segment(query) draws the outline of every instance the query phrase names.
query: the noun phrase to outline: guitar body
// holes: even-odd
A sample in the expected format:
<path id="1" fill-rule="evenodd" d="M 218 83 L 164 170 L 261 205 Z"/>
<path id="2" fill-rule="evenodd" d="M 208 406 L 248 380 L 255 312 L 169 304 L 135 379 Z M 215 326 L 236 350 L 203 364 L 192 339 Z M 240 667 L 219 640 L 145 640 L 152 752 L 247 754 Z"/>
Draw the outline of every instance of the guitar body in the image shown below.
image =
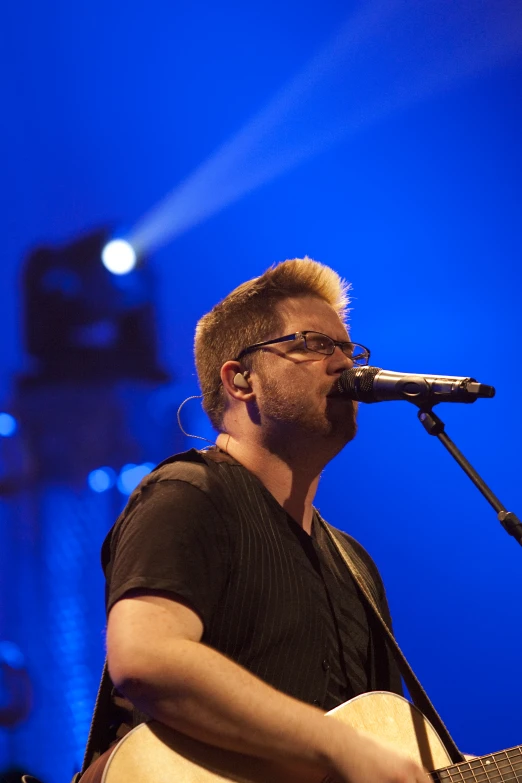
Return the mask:
<path id="1" fill-rule="evenodd" d="M 137 727 L 123 738 L 114 749 L 105 767 L 101 783 L 231 783 L 293 783 L 285 772 L 269 762 L 223 750 L 201 743 L 155 722 Z M 327 713 L 327 717 L 366 731 L 396 747 L 431 771 L 451 764 L 451 760 L 433 727 L 418 709 L 401 696 L 384 692 L 373 692 L 359 696 Z"/>

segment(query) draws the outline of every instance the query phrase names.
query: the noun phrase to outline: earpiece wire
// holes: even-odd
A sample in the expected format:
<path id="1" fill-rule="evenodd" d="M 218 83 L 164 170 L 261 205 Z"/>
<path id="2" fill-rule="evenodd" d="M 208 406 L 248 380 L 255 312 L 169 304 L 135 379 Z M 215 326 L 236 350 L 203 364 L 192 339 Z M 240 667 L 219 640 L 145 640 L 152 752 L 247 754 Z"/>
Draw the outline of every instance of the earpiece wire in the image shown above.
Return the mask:
<path id="1" fill-rule="evenodd" d="M 191 395 L 182 401 L 177 411 L 177 419 L 178 425 L 183 434 L 188 437 L 202 440 L 212 445 L 216 445 L 214 441 L 212 441 L 205 437 L 188 433 L 184 428 L 181 421 L 181 411 L 185 404 L 189 401 L 193 399 L 202 399 L 204 395 Z"/>

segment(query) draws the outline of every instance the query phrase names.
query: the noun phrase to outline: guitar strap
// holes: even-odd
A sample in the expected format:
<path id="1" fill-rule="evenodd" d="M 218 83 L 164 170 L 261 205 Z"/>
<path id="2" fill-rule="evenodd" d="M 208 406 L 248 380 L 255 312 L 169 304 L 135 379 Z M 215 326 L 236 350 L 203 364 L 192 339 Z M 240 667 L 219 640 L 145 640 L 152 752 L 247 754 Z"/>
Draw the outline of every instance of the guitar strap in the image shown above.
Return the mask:
<path id="1" fill-rule="evenodd" d="M 349 571 L 360 591 L 365 602 L 376 618 L 383 631 L 409 692 L 416 707 L 421 710 L 434 727 L 444 744 L 449 755 L 454 763 L 459 763 L 465 760 L 427 694 L 405 657 L 394 636 L 383 617 L 379 608 L 374 582 L 365 563 L 346 539 L 340 537 L 339 533 L 321 518 L 318 513 L 318 517 L 327 534 Z"/>
<path id="2" fill-rule="evenodd" d="M 109 676 L 108 670 L 107 657 L 104 663 L 99 687 L 94 708 L 88 737 L 85 750 L 81 771 L 75 775 L 71 783 L 79 783 L 81 776 L 91 764 L 101 755 L 109 720 L 112 690 L 113 686 Z"/>

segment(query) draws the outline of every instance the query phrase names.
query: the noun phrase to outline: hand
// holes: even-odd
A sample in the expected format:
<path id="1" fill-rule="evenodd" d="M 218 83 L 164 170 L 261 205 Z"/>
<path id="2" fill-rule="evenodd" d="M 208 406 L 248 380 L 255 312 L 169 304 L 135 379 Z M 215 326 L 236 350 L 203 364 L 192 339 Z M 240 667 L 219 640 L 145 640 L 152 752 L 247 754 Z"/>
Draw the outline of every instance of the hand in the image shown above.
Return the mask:
<path id="1" fill-rule="evenodd" d="M 379 783 L 427 783 L 428 772 L 416 762 L 386 743 L 363 731 L 356 731 L 351 737 L 340 746 L 333 759 L 333 773 L 332 777 L 327 776 L 322 783 Z"/>

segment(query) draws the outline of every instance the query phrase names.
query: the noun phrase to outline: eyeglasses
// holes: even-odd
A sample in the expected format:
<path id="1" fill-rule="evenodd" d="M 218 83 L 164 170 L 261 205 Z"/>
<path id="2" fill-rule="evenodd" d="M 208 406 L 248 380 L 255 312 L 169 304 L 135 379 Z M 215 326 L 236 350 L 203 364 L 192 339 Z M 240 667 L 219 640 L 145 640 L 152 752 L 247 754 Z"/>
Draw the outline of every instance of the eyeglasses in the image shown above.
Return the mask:
<path id="1" fill-rule="evenodd" d="M 340 347 L 344 354 L 352 361 L 354 365 L 363 366 L 369 364 L 370 354 L 370 350 L 364 346 L 359 344 L 346 341 L 337 341 L 324 334 L 313 331 L 307 330 L 302 332 L 298 332 L 281 337 L 275 339 L 254 344 L 243 349 L 235 359 L 235 361 L 239 361 L 246 355 L 266 346 L 283 342 L 295 340 L 303 340 L 302 347 L 307 351 L 314 352 L 325 355 L 333 355 L 336 346 Z"/>

